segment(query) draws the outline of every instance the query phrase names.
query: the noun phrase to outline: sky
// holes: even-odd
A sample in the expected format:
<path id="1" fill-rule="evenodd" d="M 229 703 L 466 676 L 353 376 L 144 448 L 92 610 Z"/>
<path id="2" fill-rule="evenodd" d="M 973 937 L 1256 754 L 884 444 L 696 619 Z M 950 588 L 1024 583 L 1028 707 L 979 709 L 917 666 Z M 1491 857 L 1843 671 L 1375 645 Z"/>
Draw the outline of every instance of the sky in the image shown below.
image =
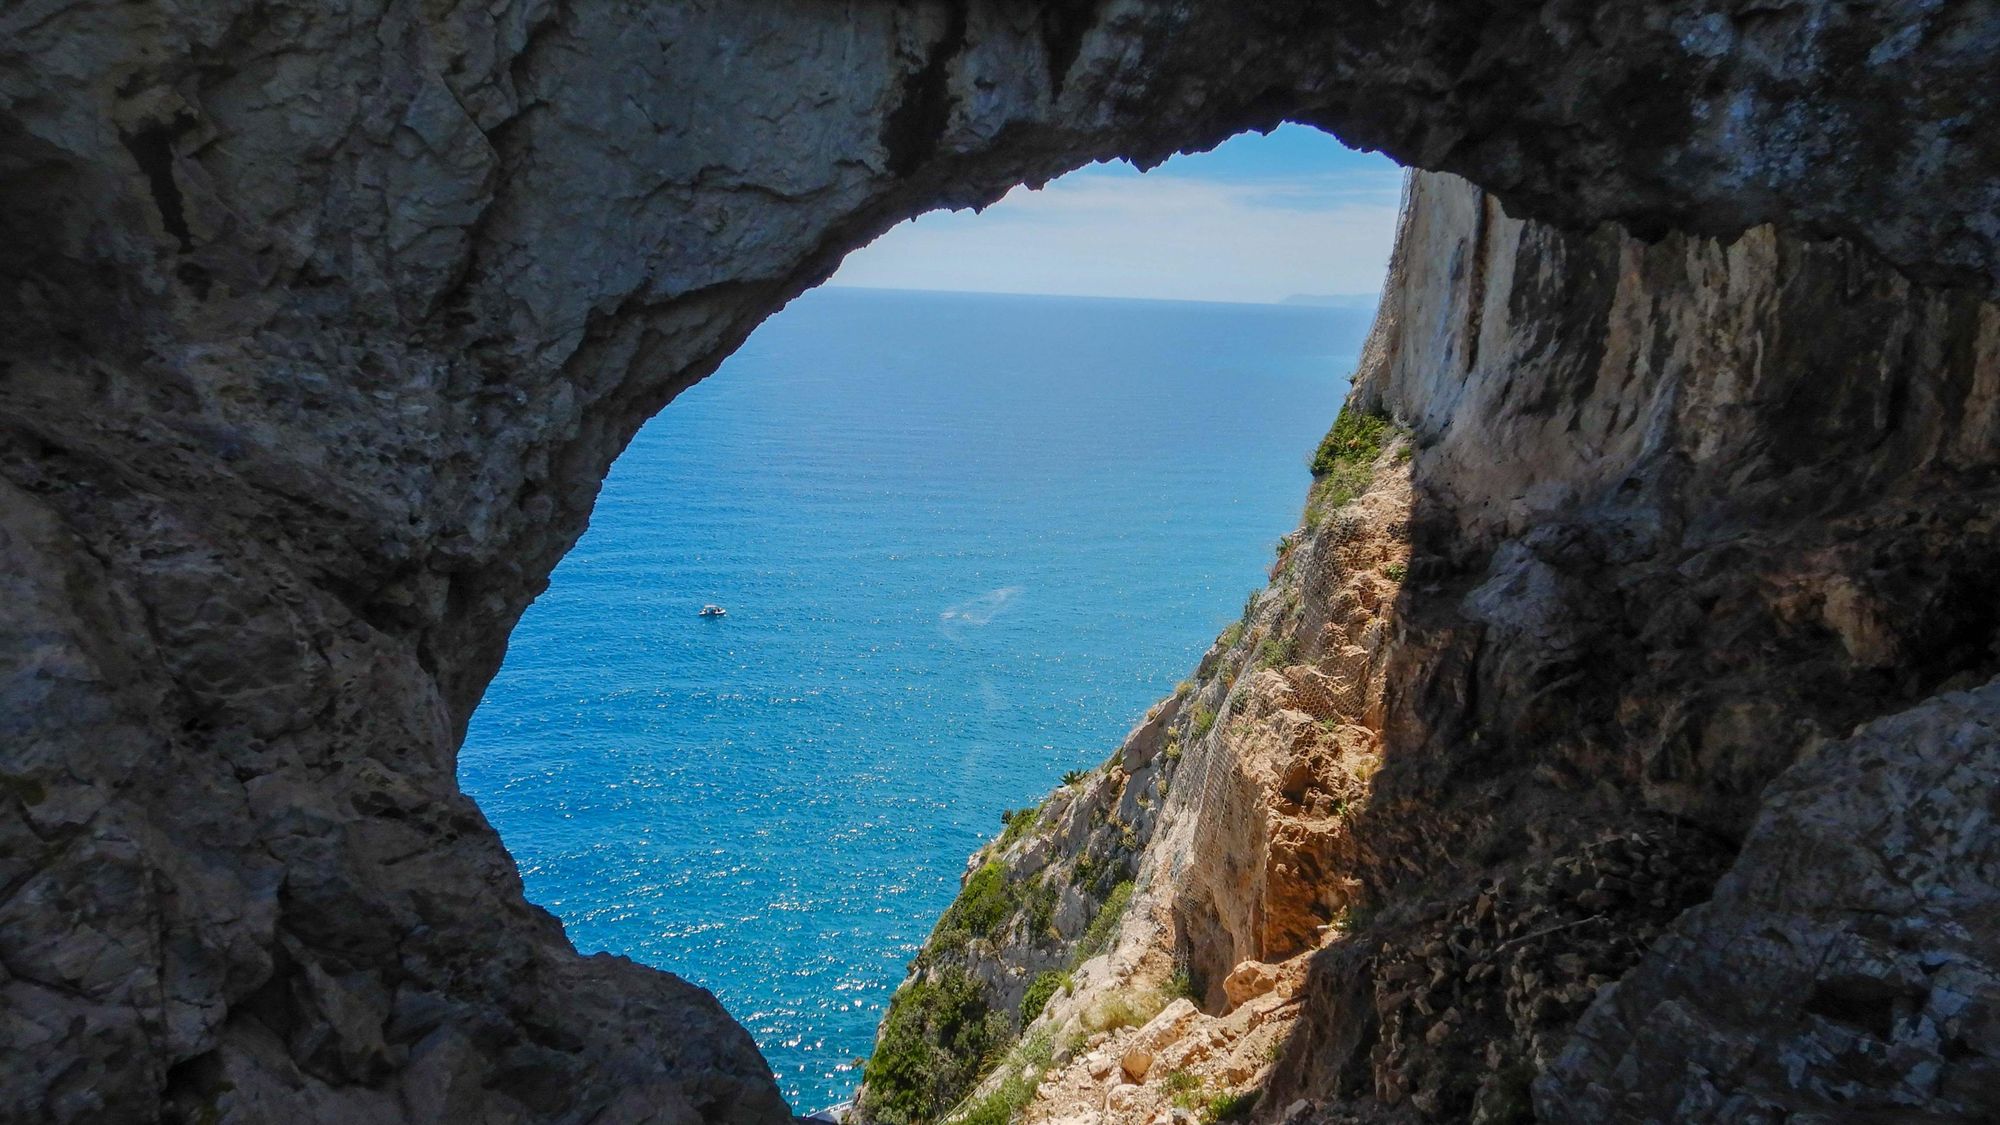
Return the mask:
<path id="1" fill-rule="evenodd" d="M 1123 161 L 1091 165 L 1059 178 L 1037 192 L 1021 186 L 984 211 L 937 211 L 903 223 L 849 256 L 829 283 L 836 286 L 1273 303 L 1292 296 L 1378 293 L 1392 244 L 1402 173 L 1388 157 L 1348 149 L 1332 136 L 1301 125 L 1285 125 L 1267 135 L 1245 133 L 1206 153 L 1178 156 L 1145 174 Z"/>

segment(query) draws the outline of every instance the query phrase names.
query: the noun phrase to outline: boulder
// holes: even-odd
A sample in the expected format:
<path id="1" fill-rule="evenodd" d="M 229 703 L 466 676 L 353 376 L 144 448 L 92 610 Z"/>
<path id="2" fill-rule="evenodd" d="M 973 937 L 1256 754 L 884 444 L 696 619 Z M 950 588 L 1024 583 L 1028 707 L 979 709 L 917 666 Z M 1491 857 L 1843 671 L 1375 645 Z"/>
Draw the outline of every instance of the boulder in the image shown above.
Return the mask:
<path id="1" fill-rule="evenodd" d="M 1120 1059 L 1119 1068 L 1126 1080 L 1133 1083 L 1143 1083 L 1151 1069 L 1154 1061 L 1154 1055 L 1149 1051 L 1141 1047 L 1134 1047 L 1127 1050 Z"/>
<path id="2" fill-rule="evenodd" d="M 1239 963 L 1224 980 L 1223 987 L 1228 1004 L 1232 1010 L 1248 1001 L 1271 991 L 1277 984 L 1279 977 L 1278 967 L 1266 963 L 1252 960 Z"/>

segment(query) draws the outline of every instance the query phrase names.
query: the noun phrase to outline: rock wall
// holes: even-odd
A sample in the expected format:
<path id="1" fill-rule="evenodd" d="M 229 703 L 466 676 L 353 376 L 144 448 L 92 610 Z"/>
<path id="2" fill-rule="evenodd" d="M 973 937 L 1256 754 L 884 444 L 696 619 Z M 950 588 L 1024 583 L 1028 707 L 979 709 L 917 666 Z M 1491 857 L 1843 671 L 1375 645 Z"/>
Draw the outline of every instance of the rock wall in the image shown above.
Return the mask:
<path id="1" fill-rule="evenodd" d="M 1590 850 L 1604 833 L 1660 832 L 1611 874 L 1571 884 L 1542 941 L 1582 957 L 1522 971 L 1520 937 L 1541 925 L 1503 927 L 1505 909 L 1444 930 L 1420 970 L 1436 1014 L 1380 969 L 1422 944 L 1327 953 L 1315 987 L 1322 1002 L 1296 1085 L 1323 1090 L 1357 1072 L 1365 1049 L 1373 1093 L 1436 1113 L 1509 1103 L 1528 1069 L 1543 1070 L 1534 1105 L 1549 1120 L 1735 1120 L 1758 1114 L 1892 1112 L 1918 1103 L 1941 1119 L 1981 1120 L 1993 1108 L 1974 1096 L 1994 1057 L 1974 1033 L 1920 1060 L 1912 1043 L 1954 1034 L 1918 1000 L 1906 1024 L 1872 1023 L 1873 1042 L 1828 1023 L 1824 989 L 1859 988 L 1834 952 L 1869 928 L 1849 889 L 1811 880 L 1788 890 L 1789 923 L 1776 906 L 1722 897 L 1698 937 L 1678 922 L 1633 973 L 1656 987 L 1650 1008 L 1606 984 L 1603 944 L 1621 929 L 1648 939 L 1675 893 L 1659 881 L 1752 839 L 1723 886 L 1790 881 L 1775 865 L 1834 863 L 1822 840 L 1773 826 L 1770 799 L 1845 761 L 1856 768 L 1836 785 L 1858 794 L 1898 787 L 1942 756 L 1971 771 L 1997 748 L 1971 723 L 1947 736 L 1913 722 L 1898 754 L 1875 758 L 1832 750 L 1858 726 L 1983 683 L 2000 669 L 2000 624 L 1976 591 L 1993 564 L 2000 311 L 1973 295 L 1924 289 L 1841 242 L 1808 242 L 1761 227 L 1727 241 L 1675 235 L 1646 244 L 1612 229 L 1572 234 L 1506 218 L 1488 197 L 1460 182 L 1420 176 L 1398 254 L 1399 286 L 1388 300 L 1355 406 L 1388 411 L 1415 431 L 1412 581 L 1397 608 L 1400 656 L 1391 656 L 1377 797 L 1442 816 L 1423 840 L 1435 858 L 1408 872 L 1377 862 L 1360 873 L 1380 897 L 1431 919 Z M 1931 964 L 1977 962 L 1957 933 L 1980 913 L 1981 849 L 1994 846 L 1964 794 L 1935 789 L 1941 816 L 1977 836 L 1952 907 L 1903 931 L 1904 953 Z M 1701 957 L 1741 966 L 1743 933 L 1790 932 L 1757 968 L 1764 990 L 1736 1010 L 1693 968 Z M 1820 830 L 1873 843 L 1893 870 L 1933 845 L 1919 836 L 1882 836 L 1880 818 L 1906 814 L 1857 802 Z M 1490 1077 L 1474 1091 L 1413 1081 L 1432 1053 L 1486 1049 Z M 1703 1031 L 1674 1021 L 1720 1005 L 1737 1019 Z M 1596 1068 L 1567 1027 L 1586 1000 Z M 1685 1055 L 1659 1048 L 1667 1025 L 1680 1026 Z M 1624 1027 L 1627 1072 L 1603 1053 Z M 1634 1058 L 1677 1071 L 1629 1075 Z M 1761 1061 L 1796 1044 L 1784 1065 Z"/>
<path id="2" fill-rule="evenodd" d="M 1648 243 L 1610 227 L 1574 233 L 1507 217 L 1487 194 L 1452 176 L 1415 176 L 1382 309 L 1351 398 L 1317 462 L 1322 476 L 1268 588 L 1212 656 L 1214 733 L 1192 743 L 1139 865 L 1138 892 L 1118 947 L 1041 1018 L 1055 1042 L 1028 1119 L 1158 1120 L 1256 1095 L 1255 1115 L 1271 1119 L 1480 1121 L 1992 1120 L 2000 1058 L 1991 773 L 2000 756 L 2000 619 L 1983 591 L 2000 558 L 2000 308 L 1972 293 L 1924 289 L 1851 246 L 1755 229 L 1725 240 L 1676 234 Z M 1165 962 L 1189 971 L 1194 1009 L 1153 1006 L 1128 1026 L 1092 1026 L 1109 997 L 1157 992 Z"/>
<path id="3" fill-rule="evenodd" d="M 1794 611 L 1740 637 L 1664 619 L 1656 636 L 1753 663 L 1757 646 L 1825 627 L 1868 672 L 1773 684 L 1836 725 L 1924 695 L 1978 644 L 1979 600 L 1924 579 L 1914 608 L 1878 581 L 1833 522 L 1906 487 L 1907 529 L 1853 542 L 1976 554 L 1933 462 L 1977 467 L 1985 383 L 1890 379 L 1899 370 L 1986 372 L 1972 298 L 1923 293 L 1887 270 L 1989 293 L 2000 279 L 1991 72 L 2000 25 L 1987 4 L 1568 5 L 876 0 L 855 3 L 529 0 L 474 5 L 278 0 L 107 4 L 52 0 L 0 12 L 0 579 L 7 593 L 0 629 L 0 1116 L 21 1120 L 777 1120 L 785 1110 L 749 1040 L 700 989 L 612 958 L 577 959 L 552 919 L 524 903 L 510 859 L 452 778 L 456 745 L 514 621 L 584 526 L 599 480 L 638 424 L 715 365 L 768 313 L 894 221 L 933 206 L 975 204 L 1096 157 L 1160 158 L 1290 117 L 1483 182 L 1518 210 L 1575 226 L 1614 218 L 1648 235 L 1784 220 L 1795 233 L 1845 235 L 1852 249 L 1767 240 L 1772 261 L 1811 260 L 1806 285 L 1758 288 L 1743 331 L 1792 302 L 1843 316 L 1816 338 L 1788 332 L 1779 386 L 1816 394 L 1799 357 L 1859 341 L 1888 373 L 1842 391 L 1847 427 L 1795 432 L 1808 446 L 1831 435 L 1879 467 L 1854 477 L 1829 459 L 1796 535 L 1756 541 L 1771 566 L 1813 549 Z M 1566 755 L 1722 831 L 1741 831 L 1783 747 L 1708 771 L 1728 723 L 1769 733 L 1747 690 L 1663 733 L 1647 767 Z M 1750 478 L 1690 453 L 1691 485 L 1776 506 L 1806 449 L 1775 441 Z M 1558 320 L 1514 316 L 1509 339 L 1562 341 L 1597 298 L 1581 272 L 1548 267 Z M 1751 410 L 1722 384 L 1694 450 L 1761 442 L 1775 401 Z M 1554 581 L 1541 554 L 1622 550 L 1585 538 L 1516 552 L 1522 582 Z M 1963 427 L 1897 426 L 1877 452 L 1868 435 L 1945 402 L 1965 405 Z M 1562 729 L 1547 693 L 1514 702 L 1516 729 Z M 1540 422 L 1539 472 L 1589 450 Z M 1488 628 L 1558 635 L 1565 626 L 1496 612 Z M 1869 351 L 1869 318 L 1888 318 L 1904 352 Z M 1724 594 L 1739 562 L 1701 555 Z M 1444 408 L 1441 398 L 1396 405 L 1413 419 Z M 1648 270 L 1698 265 L 1631 250 Z M 1728 254 L 1703 269 L 1762 267 Z M 1904 634 L 1904 611 L 1940 634 Z M 1590 397 L 1556 382 L 1554 405 Z"/>

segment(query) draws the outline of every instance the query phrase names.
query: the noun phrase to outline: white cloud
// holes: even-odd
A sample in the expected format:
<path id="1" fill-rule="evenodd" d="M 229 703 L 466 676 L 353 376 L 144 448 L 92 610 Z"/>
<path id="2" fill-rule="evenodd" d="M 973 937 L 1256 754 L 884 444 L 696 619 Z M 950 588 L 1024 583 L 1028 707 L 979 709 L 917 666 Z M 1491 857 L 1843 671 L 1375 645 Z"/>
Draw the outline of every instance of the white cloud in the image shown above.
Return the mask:
<path id="1" fill-rule="evenodd" d="M 1401 174 L 1371 170 L 1235 182 L 1115 169 L 1094 169 L 1055 181 L 1039 192 L 1019 187 L 981 214 L 936 212 L 901 225 L 847 259 L 830 284 L 845 286 L 1269 302 L 1294 294 L 1369 293 L 1379 289 L 1392 242 Z"/>

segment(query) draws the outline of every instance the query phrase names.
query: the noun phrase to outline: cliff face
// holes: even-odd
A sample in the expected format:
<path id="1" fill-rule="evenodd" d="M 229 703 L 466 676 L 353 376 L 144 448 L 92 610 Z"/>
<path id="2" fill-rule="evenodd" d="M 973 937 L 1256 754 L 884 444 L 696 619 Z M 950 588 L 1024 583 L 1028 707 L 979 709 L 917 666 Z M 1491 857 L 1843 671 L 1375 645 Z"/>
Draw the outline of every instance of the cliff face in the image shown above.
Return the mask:
<path id="1" fill-rule="evenodd" d="M 1609 231 L 1574 236 L 1506 221 L 1469 188 L 1421 185 L 1381 363 L 1361 397 L 1408 419 L 1431 445 L 1416 462 L 1425 525 L 1435 519 L 1450 617 L 1417 635 L 1466 637 L 1469 668 L 1441 679 L 1462 702 L 1411 695 L 1384 740 L 1449 766 L 1451 778 L 1528 771 L 1502 783 L 1517 808 L 1543 792 L 1562 817 L 1536 814 L 1531 831 L 1582 840 L 1592 821 L 1643 823 L 1659 814 L 1741 852 L 1710 902 L 1677 921 L 1621 984 L 1596 994 L 1575 1036 L 1534 1046 L 1536 1107 L 1550 1119 L 1742 1119 L 1747 1115 L 1924 1112 L 1973 1121 L 1994 1115 L 1994 946 L 1986 939 L 1997 837 L 1982 825 L 1995 746 L 1990 678 L 2000 667 L 2000 622 L 1981 589 L 1995 562 L 1996 380 L 2000 380 L 2000 311 L 1972 296 L 1923 290 L 1839 243 L 1807 243 L 1760 228 L 1728 242 L 1672 237 L 1647 246 Z M 1383 1024 L 1407 1040 L 1429 1021 L 1390 1015 L 1376 987 Z M 1455 950 L 1441 957 L 1451 987 L 1477 970 Z M 1616 901 L 1634 888 L 1613 878 L 1601 891 Z"/>
<path id="2" fill-rule="evenodd" d="M 1465 583 L 1503 541 L 1543 617 L 1499 603 L 1470 624 L 1445 614 L 1382 729 L 1446 732 L 1494 721 L 1619 798 L 1562 814 L 1583 822 L 1626 806 L 1683 813 L 1727 838 L 1805 736 L 1913 703 L 1974 662 L 1983 610 L 1954 583 L 1982 542 L 1969 475 L 1980 466 L 1991 343 L 1973 298 L 1919 290 L 1890 272 L 1989 293 L 2000 279 L 1991 72 L 2000 31 L 1982 4 L 1546 6 L 971 1 L 835 4 L 575 1 L 463 4 L 21 4 L 0 16 L 0 582 L 7 592 L 0 630 L 0 1115 L 17 1120 L 776 1120 L 785 1110 L 747 1036 L 699 989 L 613 958 L 577 959 L 552 919 L 524 903 L 510 859 L 452 778 L 456 743 L 517 617 L 583 527 L 599 480 L 635 428 L 852 247 L 920 209 L 976 203 L 1099 156 L 1149 159 L 1291 117 L 1481 181 L 1518 209 L 1574 226 L 1615 218 L 1645 233 L 1733 232 L 1766 219 L 1854 241 L 1831 250 L 1769 238 L 1764 251 L 1604 249 L 1612 235 L 1545 237 L 1545 266 L 1462 272 L 1490 328 L 1434 336 L 1481 340 L 1480 372 L 1509 344 L 1553 371 L 1524 415 L 1493 378 L 1380 384 L 1420 432 L 1410 570 Z M 1547 411 L 1614 409 L 1601 429 L 1638 450 L 1623 400 L 1590 382 L 1607 362 L 1556 354 L 1601 322 L 1604 354 L 1687 359 L 1676 342 L 1758 340 L 1783 361 L 1663 402 L 1649 417 L 1682 425 L 1653 495 L 1680 497 L 1662 536 L 1756 531 L 1657 578 L 1742 600 L 1741 575 L 1789 576 L 1790 609 L 1711 622 L 1706 592 L 1639 632 L 1639 647 L 1575 657 L 1596 693 L 1574 739 L 1559 695 L 1456 697 L 1494 669 L 1472 638 L 1518 633 L 1556 652 L 1576 593 L 1580 638 L 1652 596 L 1584 581 L 1627 547 L 1584 533 L 1544 543 L 1485 466 L 1481 409 L 1537 438 L 1507 472 L 1523 483 L 1612 481 L 1617 457 Z M 1692 271 L 1740 271 L 1752 305 L 1599 308 L 1628 258 L 1670 292 Z M 1207 927 L 1244 949 L 1305 923 L 1243 921 L 1219 892 Z M 1448 755 L 1405 781 L 1382 753 L 1397 800 L 1429 801 L 1465 764 Z M 1773 430 L 1826 387 L 1838 390 L 1840 425 Z M 1754 671 L 1766 645 L 1827 656 L 1792 679 Z M 1614 667 L 1652 677 L 1630 720 L 1606 683 Z M 1838 319 L 1760 336 L 1791 307 Z M 1534 279 L 1547 290 L 1504 317 L 1491 304 Z M 1711 705 L 1680 705 L 1710 673 L 1727 675 Z M 1357 877 L 1372 894 L 1391 874 L 1363 850 Z M 1643 753 L 1606 733 L 1629 721 L 1649 732 Z M 1910 425 L 1959 403 L 1962 426 Z M 1829 439 L 1863 467 L 1816 457 Z M 1908 594 L 1870 568 L 1920 578 Z M 1780 693 L 1761 711 L 1750 680 Z"/>
<path id="3" fill-rule="evenodd" d="M 1132 1122 L 1258 1093 L 1260 1116 L 1477 1121 L 1730 1121 L 1923 1113 L 1926 1120 L 1983 1121 L 2000 1112 L 2000 944 L 1991 930 L 2000 848 L 1989 807 L 2000 742 L 2000 620 L 1984 590 L 2000 558 L 2000 309 L 1972 294 L 1924 290 L 1851 247 L 1755 229 L 1732 239 L 1569 232 L 1511 218 L 1464 180 L 1425 174 L 1413 179 L 1387 294 L 1350 402 L 1323 449 L 1307 517 L 1267 589 L 1203 665 L 1212 732 L 1192 740 L 1143 856 L 1123 937 L 1027 1030 L 1053 1043 L 1026 1101 L 1031 1120 L 1098 1112 Z M 1131 1018 L 1108 1023 L 1092 1014 L 1135 999 Z"/>
<path id="4" fill-rule="evenodd" d="M 1646 245 L 1609 229 L 1581 235 L 1513 222 L 1464 184 L 1419 179 L 1377 343 L 1355 405 L 1389 411 L 1415 430 L 1412 576 L 1395 611 L 1402 640 L 1389 658 L 1379 797 L 1441 815 L 1420 872 L 1374 863 L 1361 875 L 1383 898 L 1423 901 L 1446 946 L 1330 953 L 1318 978 L 1323 1013 L 1312 1030 L 1302 1088 L 1356 1066 L 1366 1037 L 1376 1090 L 1394 1094 L 1430 1050 L 1473 1049 L 1494 1020 L 1541 1072 L 1534 1103 L 1550 1119 L 1726 1119 L 1777 1111 L 1849 1114 L 1915 1107 L 1970 1120 L 1993 1114 L 1984 1007 L 1995 949 L 1970 936 L 1993 901 L 1979 776 L 1996 748 L 1977 718 L 1987 695 L 1958 695 L 2000 671 L 2000 624 L 1979 588 L 1993 565 L 2000 314 L 1976 296 L 1923 290 L 1842 243 L 1809 243 L 1762 228 L 1725 242 L 1674 235 Z M 1510 896 L 1479 906 L 1495 881 L 1531 881 L 1551 861 L 1564 869 L 1552 943 L 1584 945 L 1582 964 L 1512 980 L 1525 926 L 1501 928 Z M 1715 901 L 1676 923 L 1621 986 L 1599 993 L 1597 950 L 1625 935 L 1635 955 L 1674 898 L 1673 880 L 1743 846 Z M 1658 835 L 1614 873 L 1578 882 L 1560 857 L 1632 829 Z M 1450 1031 L 1383 965 L 1415 965 Z M 1965 846 L 1962 867 L 1929 858 L 1952 839 Z M 1575 1038 L 1563 1027 L 1582 1001 L 1591 1005 Z"/>

